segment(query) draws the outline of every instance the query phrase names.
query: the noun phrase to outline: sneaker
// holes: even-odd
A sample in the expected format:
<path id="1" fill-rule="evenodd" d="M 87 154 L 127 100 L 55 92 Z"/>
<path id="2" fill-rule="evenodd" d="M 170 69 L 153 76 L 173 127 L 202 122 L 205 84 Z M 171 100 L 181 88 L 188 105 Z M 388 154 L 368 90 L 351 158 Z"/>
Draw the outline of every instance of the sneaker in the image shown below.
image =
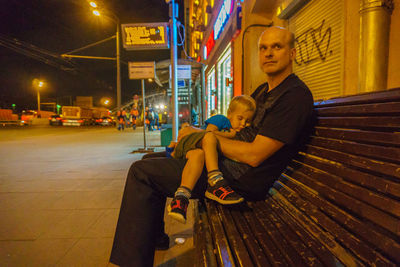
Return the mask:
<path id="1" fill-rule="evenodd" d="M 204 196 L 219 203 L 224 205 L 235 204 L 239 203 L 244 201 L 244 198 L 234 191 L 227 183 L 224 179 L 218 179 L 220 180 L 216 181 L 213 185 L 209 183 L 207 189 Z"/>
<path id="2" fill-rule="evenodd" d="M 182 223 L 186 223 L 186 217 L 187 209 L 189 202 L 189 201 L 186 197 L 182 196 L 177 196 L 175 197 L 174 197 L 171 203 L 168 207 L 167 209 L 168 211 L 168 215 L 172 217 L 174 219 Z"/>
<path id="3" fill-rule="evenodd" d="M 169 236 L 167 234 L 163 233 L 161 236 L 157 237 L 156 241 L 156 245 L 155 249 L 158 250 L 165 250 L 169 249 Z"/>

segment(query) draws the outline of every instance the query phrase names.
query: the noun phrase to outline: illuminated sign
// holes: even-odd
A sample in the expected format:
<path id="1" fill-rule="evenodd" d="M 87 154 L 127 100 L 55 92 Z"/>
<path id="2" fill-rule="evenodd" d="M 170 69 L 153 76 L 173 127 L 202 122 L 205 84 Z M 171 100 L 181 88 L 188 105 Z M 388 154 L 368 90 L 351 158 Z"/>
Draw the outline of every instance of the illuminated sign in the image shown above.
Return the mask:
<path id="1" fill-rule="evenodd" d="M 222 32 L 224 28 L 225 25 L 229 19 L 229 17 L 233 10 L 233 6 L 234 0 L 224 0 L 223 4 L 219 13 L 217 17 L 216 21 L 214 25 L 214 39 L 217 40 Z"/>
<path id="2" fill-rule="evenodd" d="M 214 31 L 212 31 L 209 37 L 205 46 L 204 45 L 203 57 L 205 61 L 208 57 L 211 51 L 215 45 L 214 35 Z"/>
<path id="3" fill-rule="evenodd" d="M 168 34 L 168 23 L 141 23 L 139 24 L 121 24 L 122 30 L 123 45 L 126 50 L 135 50 L 158 49 L 169 49 Z"/>

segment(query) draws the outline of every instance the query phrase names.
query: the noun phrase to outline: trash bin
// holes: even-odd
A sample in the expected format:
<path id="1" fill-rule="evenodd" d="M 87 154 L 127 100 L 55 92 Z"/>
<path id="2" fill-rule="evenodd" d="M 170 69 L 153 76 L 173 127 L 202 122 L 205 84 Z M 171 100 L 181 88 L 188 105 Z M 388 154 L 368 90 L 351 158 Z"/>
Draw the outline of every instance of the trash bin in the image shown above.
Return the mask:
<path id="1" fill-rule="evenodd" d="M 161 139 L 161 146 L 168 146 L 170 143 L 172 139 L 172 127 L 173 126 L 169 127 L 168 126 L 161 130 L 161 135 L 160 133 Z"/>

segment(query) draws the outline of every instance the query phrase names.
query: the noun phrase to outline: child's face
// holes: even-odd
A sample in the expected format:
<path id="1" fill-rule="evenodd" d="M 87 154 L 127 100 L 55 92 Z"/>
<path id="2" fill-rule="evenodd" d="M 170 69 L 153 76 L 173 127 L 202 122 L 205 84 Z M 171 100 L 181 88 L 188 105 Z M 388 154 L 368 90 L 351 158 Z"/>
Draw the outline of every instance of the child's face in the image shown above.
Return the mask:
<path id="1" fill-rule="evenodd" d="M 247 107 L 243 105 L 237 105 L 237 106 L 233 111 L 229 112 L 228 116 L 227 116 L 231 123 L 232 127 L 232 129 L 238 132 L 244 128 L 250 125 L 252 117 L 253 117 L 254 113 L 253 111 L 249 111 Z"/>

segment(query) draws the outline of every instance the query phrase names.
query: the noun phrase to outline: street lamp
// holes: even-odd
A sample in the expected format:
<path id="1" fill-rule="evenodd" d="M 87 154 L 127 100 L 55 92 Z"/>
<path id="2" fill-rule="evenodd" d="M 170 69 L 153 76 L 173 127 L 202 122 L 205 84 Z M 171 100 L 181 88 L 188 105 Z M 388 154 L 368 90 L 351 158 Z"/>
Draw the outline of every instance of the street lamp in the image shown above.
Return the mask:
<path id="1" fill-rule="evenodd" d="M 44 81 L 38 80 L 36 77 L 33 81 L 33 85 L 36 89 L 37 91 L 38 113 L 37 111 L 38 117 L 42 117 L 40 115 L 40 90 L 43 86 L 44 88 Z"/>
<path id="2" fill-rule="evenodd" d="M 107 97 L 102 97 L 100 101 L 101 104 L 105 106 L 109 106 L 111 103 L 111 99 Z"/>
<path id="3" fill-rule="evenodd" d="M 111 12 L 107 12 L 110 13 L 111 17 L 110 16 L 108 17 L 116 23 L 116 36 L 115 34 L 116 42 L 116 55 L 117 75 L 117 108 L 120 109 L 121 105 L 121 88 L 120 59 L 120 39 L 119 34 L 120 36 L 119 26 L 120 22 L 118 17 L 113 13 Z M 90 5 L 92 8 L 96 8 L 98 7 L 96 3 L 92 1 L 91 3 L 90 1 Z M 94 10 L 93 10 L 93 14 L 97 16 L 100 16 L 100 12 L 96 9 Z"/>

